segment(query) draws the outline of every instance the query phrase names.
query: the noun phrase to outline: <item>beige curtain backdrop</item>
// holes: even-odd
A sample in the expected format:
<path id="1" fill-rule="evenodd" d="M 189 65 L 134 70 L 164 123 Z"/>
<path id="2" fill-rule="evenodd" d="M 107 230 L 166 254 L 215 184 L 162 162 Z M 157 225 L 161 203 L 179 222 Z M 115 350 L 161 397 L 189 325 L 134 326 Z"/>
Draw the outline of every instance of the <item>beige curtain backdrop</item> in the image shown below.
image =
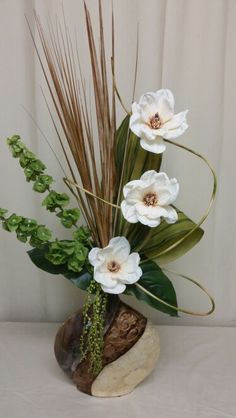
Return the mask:
<path id="1" fill-rule="evenodd" d="M 204 224 L 205 235 L 200 244 L 170 267 L 189 275 L 203 283 L 215 297 L 216 311 L 211 317 L 199 319 L 183 316 L 175 320 L 131 299 L 127 300 L 158 323 L 169 324 L 236 325 L 236 296 L 235 181 L 236 127 L 235 120 L 236 98 L 236 0 L 115 0 L 117 82 L 124 101 L 129 107 L 132 94 L 137 24 L 139 23 L 140 42 L 139 47 L 139 63 L 136 96 L 137 101 L 142 93 L 156 90 L 162 87 L 171 89 L 175 95 L 177 112 L 189 108 L 189 129 L 179 141 L 205 155 L 215 167 L 218 176 L 219 186 L 216 202 L 210 217 Z M 61 170 L 54 156 L 40 132 L 25 109 L 29 111 L 54 148 L 59 158 L 63 161 L 60 149 L 39 86 L 45 86 L 23 14 L 27 15 L 33 27 L 32 11 L 34 6 L 46 22 L 49 13 L 54 20 L 56 14 L 61 15 L 61 0 L 0 0 L 0 168 L 0 206 L 23 215 L 36 218 L 55 230 L 56 235 L 62 237 L 64 232 L 53 215 L 47 213 L 39 206 L 43 197 L 33 193 L 31 185 L 26 183 L 23 174 L 16 161 L 11 158 L 4 138 L 18 132 L 31 149 L 37 152 L 57 181 L 57 189 L 64 190 Z M 0 230 L 0 320 L 16 321 L 57 321 L 62 320 L 81 305 L 85 295 L 62 277 L 51 276 L 36 269 L 29 261 L 24 244 L 17 242 L 14 235 Z M 203 164 L 183 151 L 172 149 L 170 145 L 164 155 L 164 170 L 179 180 L 181 187 L 177 205 L 195 220 L 199 220 L 208 205 L 213 180 Z M 86 50 L 82 0 L 64 0 L 64 7 L 69 27 L 77 29 L 84 72 L 88 73 L 88 59 Z M 173 278 L 180 306 L 197 310 L 208 310 L 208 301 L 202 293 L 182 280 Z M 111 0 L 103 0 L 106 38 L 110 47 L 110 30 Z M 97 0 L 88 0 L 94 22 L 97 18 Z M 119 108 L 119 118 L 125 116 Z"/>

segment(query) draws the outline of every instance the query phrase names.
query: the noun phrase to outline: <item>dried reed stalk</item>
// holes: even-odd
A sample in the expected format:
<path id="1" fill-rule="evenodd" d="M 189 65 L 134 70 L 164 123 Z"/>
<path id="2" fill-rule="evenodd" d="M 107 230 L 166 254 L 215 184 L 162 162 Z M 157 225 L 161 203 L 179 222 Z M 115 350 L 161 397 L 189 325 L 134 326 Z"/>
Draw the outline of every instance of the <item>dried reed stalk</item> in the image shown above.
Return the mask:
<path id="1" fill-rule="evenodd" d="M 35 46 L 52 99 L 61 125 L 79 174 L 82 187 L 102 199 L 112 203 L 117 193 L 115 178 L 114 143 L 116 129 L 115 106 L 115 86 L 113 81 L 112 91 L 109 92 L 107 75 L 105 46 L 101 0 L 99 0 L 100 48 L 98 52 L 95 43 L 93 29 L 89 12 L 85 3 L 84 4 L 86 26 L 93 82 L 93 92 L 95 104 L 99 155 L 95 154 L 95 141 L 92 128 L 94 116 L 89 110 L 88 99 L 85 84 L 82 80 L 78 46 L 73 46 L 69 32 L 64 18 L 64 26 L 57 22 L 55 27 L 50 21 L 48 36 L 46 33 L 37 14 L 35 12 L 35 20 L 44 55 L 46 59 L 46 65 L 34 40 Z M 90 195 L 78 191 L 78 200 L 92 234 L 95 243 L 100 246 L 105 247 L 112 236 L 113 210 L 111 206 L 106 204 Z M 63 138 L 59 137 L 59 132 L 54 123 L 71 173 L 74 181 L 78 183 L 77 177 L 73 171 L 65 148 Z M 114 64 L 114 20 L 112 15 L 112 61 Z"/>

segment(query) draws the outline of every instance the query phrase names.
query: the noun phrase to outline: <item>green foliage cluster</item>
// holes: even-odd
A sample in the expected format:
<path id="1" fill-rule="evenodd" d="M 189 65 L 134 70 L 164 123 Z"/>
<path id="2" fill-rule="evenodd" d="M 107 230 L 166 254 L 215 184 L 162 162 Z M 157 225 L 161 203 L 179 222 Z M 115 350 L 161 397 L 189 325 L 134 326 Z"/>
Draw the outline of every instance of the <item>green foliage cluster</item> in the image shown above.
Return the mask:
<path id="1" fill-rule="evenodd" d="M 25 145 L 18 134 L 6 139 L 13 157 L 19 159 L 20 166 L 23 168 L 27 182 L 33 182 L 33 190 L 39 193 L 48 193 L 41 204 L 49 211 L 55 213 L 65 228 L 70 228 L 74 226 L 76 229 L 73 234 L 73 240 L 57 240 L 52 241 L 52 232 L 44 225 L 39 225 L 36 220 L 13 214 L 7 217 L 7 210 L 0 208 L 0 220 L 4 229 L 9 232 L 15 232 L 17 237 L 21 242 L 26 243 L 34 248 L 30 254 L 31 259 L 37 265 L 38 260 L 40 260 L 41 268 L 47 271 L 57 271 L 70 277 L 72 272 L 79 273 L 83 270 L 88 267 L 88 246 L 90 235 L 88 228 L 83 226 L 78 227 L 77 223 L 80 217 L 80 210 L 77 208 L 67 208 L 70 202 L 69 196 L 64 193 L 58 193 L 50 188 L 53 181 L 53 177 L 45 173 L 46 167 Z"/>
<path id="2" fill-rule="evenodd" d="M 22 141 L 19 135 L 14 135 L 6 140 L 8 144 L 13 157 L 18 158 L 21 166 L 24 170 L 24 172 L 27 182 L 34 181 L 34 190 L 42 192 L 39 190 L 37 190 L 37 182 L 39 182 L 41 177 L 41 184 L 45 183 L 49 183 L 48 186 L 54 181 L 51 176 L 44 176 L 43 174 L 46 168 L 46 166 L 37 158 L 35 154 L 28 150 L 28 149 Z M 46 187 L 44 191 L 46 191 L 48 187 Z M 47 177 L 47 181 L 46 178 Z"/>
<path id="3" fill-rule="evenodd" d="M 68 195 L 64 193 L 58 193 L 54 190 L 51 190 L 51 186 L 53 182 L 53 177 L 45 173 L 46 167 L 41 160 L 38 159 L 34 153 L 30 151 L 22 141 L 20 135 L 14 135 L 6 140 L 8 144 L 13 157 L 19 159 L 20 166 L 24 169 L 24 172 L 27 182 L 33 182 L 33 190 L 39 193 L 43 193 L 48 192 L 48 194 L 43 201 L 42 204 L 49 212 L 56 212 L 63 226 L 69 228 L 75 226 L 80 217 L 80 211 L 78 208 L 70 209 L 64 209 L 69 205 L 70 199 Z"/>
<path id="4" fill-rule="evenodd" d="M 54 265 L 62 265 L 67 264 L 68 269 L 75 272 L 79 272 L 82 271 L 88 255 L 88 248 L 84 246 L 81 242 L 75 241 L 57 240 L 49 244 L 48 251 L 45 256 L 47 260 L 48 260 Z"/>
<path id="5" fill-rule="evenodd" d="M 50 241 L 52 237 L 52 232 L 43 225 L 39 225 L 36 220 L 12 214 L 8 217 L 6 216 L 8 211 L 5 209 L 0 208 L 0 219 L 3 229 L 9 232 L 15 232 L 18 240 L 24 243 L 27 243 L 37 251 L 44 250 L 43 257 L 55 266 L 67 266 L 68 271 L 72 271 L 77 273 L 81 272 L 88 263 L 87 261 L 88 251 L 88 241 L 90 234 L 88 228 L 82 226 L 76 229 L 76 230 L 73 234 L 74 240 L 60 240 Z"/>
<path id="6" fill-rule="evenodd" d="M 28 218 L 14 214 L 11 214 L 8 218 L 6 215 L 8 211 L 0 208 L 0 221 L 1 219 L 3 229 L 9 232 L 15 232 L 18 240 L 24 243 L 27 243 L 33 247 L 40 249 L 43 248 L 46 243 L 50 240 L 52 236 L 52 232 L 47 228 L 43 225 L 39 225 L 36 220 Z"/>

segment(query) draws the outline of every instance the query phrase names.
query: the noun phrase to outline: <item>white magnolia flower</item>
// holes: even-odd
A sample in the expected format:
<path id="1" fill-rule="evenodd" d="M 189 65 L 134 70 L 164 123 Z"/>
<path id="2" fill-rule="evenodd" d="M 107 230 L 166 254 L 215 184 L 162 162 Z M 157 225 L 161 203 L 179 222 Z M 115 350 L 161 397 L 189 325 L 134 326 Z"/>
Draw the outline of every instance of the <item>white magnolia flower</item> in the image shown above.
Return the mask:
<path id="1" fill-rule="evenodd" d="M 169 139 L 176 138 L 185 132 L 188 127 L 186 119 L 187 110 L 174 115 L 174 97 L 171 91 L 167 89 L 162 89 L 155 92 L 150 92 L 141 96 L 139 103 L 133 103 L 132 108 L 132 114 L 130 118 L 130 130 L 141 139 L 140 142 L 141 146 L 146 150 L 157 154 L 164 153 L 166 146 L 162 138 Z"/>
<path id="2" fill-rule="evenodd" d="M 130 254 L 130 245 L 128 241 L 125 237 L 116 237 L 111 239 L 107 247 L 103 248 L 93 248 L 88 255 L 90 263 L 94 266 L 94 280 L 101 284 L 103 291 L 107 293 L 120 294 L 126 289 L 126 284 L 132 284 L 138 281 L 142 275 L 142 271 L 139 266 L 140 260 L 140 255 L 136 252 Z"/>
<path id="3" fill-rule="evenodd" d="M 125 200 L 122 201 L 121 205 L 121 209 L 124 217 L 128 222 L 133 223 L 141 222 L 141 223 L 150 227 L 155 227 L 159 225 L 161 221 L 161 217 L 165 219 L 167 223 L 174 223 L 177 221 L 178 217 L 176 210 L 170 206 L 175 200 L 179 191 L 179 184 L 175 178 L 169 179 L 165 173 L 159 173 L 153 170 L 151 170 L 144 173 L 139 180 L 133 180 L 126 184 L 123 189 L 123 193 Z"/>

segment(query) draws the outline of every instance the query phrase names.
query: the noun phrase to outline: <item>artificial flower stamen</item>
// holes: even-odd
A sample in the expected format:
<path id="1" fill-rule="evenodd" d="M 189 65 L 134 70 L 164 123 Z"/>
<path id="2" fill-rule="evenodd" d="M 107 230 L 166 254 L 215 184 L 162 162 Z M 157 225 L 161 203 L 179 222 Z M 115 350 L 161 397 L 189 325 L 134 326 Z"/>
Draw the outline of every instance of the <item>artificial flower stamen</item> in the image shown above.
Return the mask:
<path id="1" fill-rule="evenodd" d="M 148 193 L 144 196 L 143 201 L 146 207 L 147 206 L 157 206 L 158 201 L 157 194 L 155 193 Z"/>
<path id="2" fill-rule="evenodd" d="M 113 273 L 117 273 L 120 269 L 121 268 L 119 263 L 116 262 L 116 261 L 112 261 L 108 263 L 107 266 L 108 270 Z"/>
<path id="3" fill-rule="evenodd" d="M 152 129 L 159 129 L 161 126 L 162 125 L 160 117 L 158 112 L 156 113 L 155 114 L 155 115 L 150 118 L 150 125 Z"/>

